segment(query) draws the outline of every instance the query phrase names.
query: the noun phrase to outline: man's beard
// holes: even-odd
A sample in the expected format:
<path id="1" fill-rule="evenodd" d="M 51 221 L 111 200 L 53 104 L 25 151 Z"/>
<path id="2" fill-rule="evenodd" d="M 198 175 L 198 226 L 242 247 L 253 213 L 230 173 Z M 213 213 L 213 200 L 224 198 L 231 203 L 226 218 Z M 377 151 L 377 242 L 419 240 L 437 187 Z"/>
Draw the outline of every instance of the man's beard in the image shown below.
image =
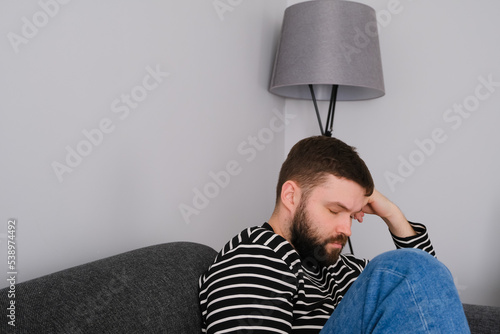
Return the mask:
<path id="1" fill-rule="evenodd" d="M 347 235 L 341 234 L 323 239 L 315 234 L 315 232 L 312 227 L 312 223 L 306 211 L 305 202 L 303 199 L 298 207 L 291 224 L 291 243 L 301 257 L 303 262 L 308 263 L 308 266 L 316 267 L 316 263 L 322 266 L 329 266 L 335 264 L 338 260 L 343 248 L 347 241 Z M 326 246 L 330 243 L 338 243 L 343 246 L 340 248 L 336 248 L 328 252 Z"/>

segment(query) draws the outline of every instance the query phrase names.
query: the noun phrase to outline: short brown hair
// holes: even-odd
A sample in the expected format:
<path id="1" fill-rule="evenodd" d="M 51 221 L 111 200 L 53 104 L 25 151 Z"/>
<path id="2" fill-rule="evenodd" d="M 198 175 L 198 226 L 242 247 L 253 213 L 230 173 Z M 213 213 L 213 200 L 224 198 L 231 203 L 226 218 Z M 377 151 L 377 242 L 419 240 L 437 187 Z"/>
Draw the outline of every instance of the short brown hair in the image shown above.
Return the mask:
<path id="1" fill-rule="evenodd" d="M 290 179 L 294 181 L 301 187 L 303 194 L 305 200 L 312 189 L 324 181 L 327 175 L 331 174 L 337 177 L 347 179 L 355 182 L 366 190 L 366 196 L 370 196 L 373 192 L 374 188 L 374 183 L 371 174 L 363 160 L 360 158 L 355 148 L 348 145 L 338 139 L 325 136 L 313 136 L 300 141 L 293 146 L 281 168 L 276 191 L 276 203 L 279 203 L 283 184 Z"/>

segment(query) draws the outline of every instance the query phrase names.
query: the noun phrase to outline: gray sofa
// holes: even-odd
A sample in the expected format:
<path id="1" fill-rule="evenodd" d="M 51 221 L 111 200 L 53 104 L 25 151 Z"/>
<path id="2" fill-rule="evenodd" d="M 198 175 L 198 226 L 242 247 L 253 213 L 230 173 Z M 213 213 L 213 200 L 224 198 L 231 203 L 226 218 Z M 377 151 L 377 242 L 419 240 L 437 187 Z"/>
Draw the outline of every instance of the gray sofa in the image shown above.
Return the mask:
<path id="1" fill-rule="evenodd" d="M 205 245 L 187 242 L 173 242 L 139 249 L 68 269 L 22 283 L 17 284 L 15 288 L 15 299 L 8 299 L 8 289 L 0 290 L 0 298 L 1 308 L 6 315 L 10 300 L 15 300 L 15 327 L 8 324 L 9 319 L 3 314 L 0 328 L 0 333 L 118 333 L 170 333 L 174 334 L 193 333 L 200 333 L 201 319 L 198 304 L 197 284 L 199 275 L 209 266 L 216 254 L 215 250 Z M 500 308 L 471 305 L 463 305 L 473 333 L 500 333 Z"/>

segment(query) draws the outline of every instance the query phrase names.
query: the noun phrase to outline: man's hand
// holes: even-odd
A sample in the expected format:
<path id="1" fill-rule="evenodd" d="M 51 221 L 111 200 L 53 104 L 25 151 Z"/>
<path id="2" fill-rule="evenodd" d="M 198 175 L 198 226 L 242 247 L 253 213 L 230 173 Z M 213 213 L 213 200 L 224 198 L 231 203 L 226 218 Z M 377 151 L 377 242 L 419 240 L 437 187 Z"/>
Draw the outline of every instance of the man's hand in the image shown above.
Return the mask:
<path id="1" fill-rule="evenodd" d="M 396 205 L 375 189 L 373 193 L 369 198 L 367 204 L 362 209 L 362 211 L 355 214 L 354 218 L 360 222 L 363 222 L 364 213 L 373 214 L 381 217 L 388 226 L 391 232 L 395 235 L 401 238 L 412 236 L 416 234 L 411 226 L 406 219 L 404 215 Z"/>

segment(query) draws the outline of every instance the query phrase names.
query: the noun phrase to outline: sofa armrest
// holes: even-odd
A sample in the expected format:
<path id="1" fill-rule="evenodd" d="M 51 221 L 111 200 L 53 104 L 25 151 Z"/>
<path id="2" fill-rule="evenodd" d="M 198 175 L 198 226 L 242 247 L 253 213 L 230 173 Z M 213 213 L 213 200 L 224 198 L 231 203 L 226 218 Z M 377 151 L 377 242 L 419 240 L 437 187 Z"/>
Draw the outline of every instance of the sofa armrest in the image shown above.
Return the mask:
<path id="1" fill-rule="evenodd" d="M 216 254 L 212 248 L 199 244 L 187 242 L 174 242 L 139 249 L 68 269 L 29 281 L 17 284 L 15 300 L 16 309 L 15 328 L 8 325 L 5 319 L 0 323 L 0 333 L 10 333 L 14 328 L 16 333 L 193 333 L 199 333 L 201 325 L 198 296 L 198 278 L 212 262 Z M 7 289 L 3 289 L 0 293 L 0 305 L 5 311 L 8 306 Z"/>

